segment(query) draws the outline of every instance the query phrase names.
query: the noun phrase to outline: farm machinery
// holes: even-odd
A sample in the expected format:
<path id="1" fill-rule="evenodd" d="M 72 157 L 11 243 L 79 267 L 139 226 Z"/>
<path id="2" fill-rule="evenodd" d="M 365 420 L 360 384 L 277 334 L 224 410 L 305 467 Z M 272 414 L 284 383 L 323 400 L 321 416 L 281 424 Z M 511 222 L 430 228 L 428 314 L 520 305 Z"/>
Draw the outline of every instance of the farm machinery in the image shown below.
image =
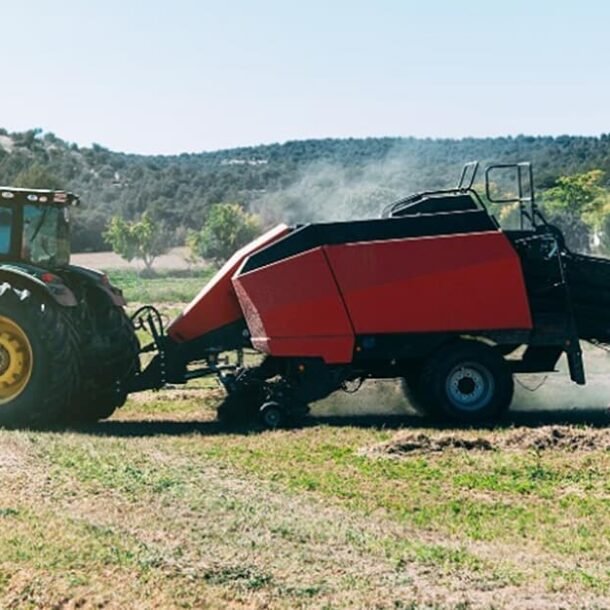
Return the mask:
<path id="1" fill-rule="evenodd" d="M 217 414 L 224 421 L 242 422 L 258 416 L 264 425 L 272 428 L 303 416 L 310 403 L 369 378 L 399 378 L 412 405 L 431 416 L 466 423 L 495 420 L 509 407 L 513 396 L 513 374 L 553 372 L 561 356 L 566 353 L 571 379 L 578 384 L 586 383 L 580 341 L 610 343 L 610 261 L 570 252 L 561 231 L 547 222 L 536 203 L 532 167 L 526 163 L 487 166 L 483 175 L 486 201 L 517 207 L 520 228 L 504 232 L 474 187 L 480 164 L 466 164 L 455 188 L 417 193 L 386 206 L 380 218 L 350 221 L 275 227 L 235 254 L 165 332 L 155 309 L 145 308 L 136 317 L 138 325 L 148 327 L 154 340 L 150 347 L 157 353 L 147 368 L 134 378 L 131 390 L 181 383 L 203 375 L 216 374 L 228 393 Z M 496 194 L 494 177 L 511 177 L 510 196 Z M 243 366 L 242 352 L 251 347 L 262 356 L 256 365 Z M 233 364 L 222 364 L 222 354 L 234 349 L 238 355 Z"/>
<path id="2" fill-rule="evenodd" d="M 255 420 L 272 429 L 306 415 L 311 403 L 370 378 L 399 378 L 411 403 L 426 414 L 460 423 L 494 421 L 511 405 L 514 374 L 551 372 L 565 353 L 571 379 L 578 384 L 586 383 L 580 342 L 610 343 L 610 261 L 571 252 L 560 230 L 547 222 L 536 203 L 531 164 L 489 165 L 484 172 L 485 201 L 517 208 L 520 228 L 504 231 L 474 187 L 479 167 L 477 162 L 465 165 L 455 188 L 417 193 L 386 206 L 380 218 L 276 227 L 235 253 L 177 318 L 165 330 L 161 314 L 150 304 L 127 319 L 121 294 L 102 274 L 68 264 L 67 207 L 77 199 L 68 193 L 0 189 L 0 237 L 6 236 L 0 263 L 0 425 L 108 417 L 133 392 L 184 383 L 215 374 L 227 392 L 217 414 L 227 424 Z M 514 181 L 509 196 L 497 195 L 493 177 L 509 172 Z M 134 329 L 146 329 L 152 340 L 140 349 Z"/>
<path id="3" fill-rule="evenodd" d="M 107 417 L 126 400 L 126 389 L 121 380 L 137 375 L 139 346 L 132 325 L 123 308 L 125 304 L 120 291 L 112 286 L 104 274 L 70 264 L 69 208 L 78 204 L 78 198 L 67 192 L 0 187 L 0 426 L 29 426 L 60 422 L 93 421 Z"/>

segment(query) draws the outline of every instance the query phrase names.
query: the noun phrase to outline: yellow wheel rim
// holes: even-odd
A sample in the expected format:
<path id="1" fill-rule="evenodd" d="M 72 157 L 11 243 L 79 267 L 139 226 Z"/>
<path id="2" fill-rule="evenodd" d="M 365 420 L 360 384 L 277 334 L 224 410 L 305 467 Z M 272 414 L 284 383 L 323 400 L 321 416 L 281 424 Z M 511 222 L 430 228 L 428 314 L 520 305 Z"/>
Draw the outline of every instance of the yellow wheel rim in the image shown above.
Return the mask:
<path id="1" fill-rule="evenodd" d="M 25 333 L 19 325 L 12 320 L 0 315 L 0 405 L 15 399 L 26 387 L 31 377 L 33 365 L 33 355 L 31 345 Z"/>

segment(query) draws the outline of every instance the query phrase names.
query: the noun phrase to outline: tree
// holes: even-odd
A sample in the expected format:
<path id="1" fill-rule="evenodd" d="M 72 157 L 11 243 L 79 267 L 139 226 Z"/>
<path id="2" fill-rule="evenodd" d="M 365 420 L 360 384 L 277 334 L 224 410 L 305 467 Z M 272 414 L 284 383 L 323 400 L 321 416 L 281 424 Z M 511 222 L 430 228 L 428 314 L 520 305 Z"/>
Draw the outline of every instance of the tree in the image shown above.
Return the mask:
<path id="1" fill-rule="evenodd" d="M 590 246 L 592 232 L 601 230 L 608 204 L 608 194 L 601 184 L 605 173 L 600 170 L 596 169 L 587 172 L 570 176 L 562 176 L 557 179 L 555 186 L 547 190 L 544 194 L 544 208 L 549 213 L 551 222 L 555 223 L 564 230 L 568 243 L 577 250 L 587 250 Z"/>
<path id="2" fill-rule="evenodd" d="M 261 232 L 261 223 L 258 216 L 248 213 L 238 203 L 220 203 L 212 206 L 205 224 L 199 232 L 191 232 L 187 238 L 187 245 L 193 254 L 204 258 L 213 260 L 218 263 L 223 263 L 237 250 L 251 241 Z"/>
<path id="3" fill-rule="evenodd" d="M 34 164 L 23 170 L 15 177 L 13 182 L 14 186 L 23 188 L 38 189 L 61 190 L 63 187 L 59 179 L 52 175 L 46 168 L 39 164 Z"/>
<path id="4" fill-rule="evenodd" d="M 103 237 L 111 246 L 113 251 L 129 262 L 135 259 L 142 260 L 148 273 L 152 272 L 152 266 L 156 258 L 168 250 L 168 242 L 164 225 L 153 221 L 148 213 L 144 213 L 139 220 L 127 221 L 119 216 L 114 216 L 109 223 Z"/>

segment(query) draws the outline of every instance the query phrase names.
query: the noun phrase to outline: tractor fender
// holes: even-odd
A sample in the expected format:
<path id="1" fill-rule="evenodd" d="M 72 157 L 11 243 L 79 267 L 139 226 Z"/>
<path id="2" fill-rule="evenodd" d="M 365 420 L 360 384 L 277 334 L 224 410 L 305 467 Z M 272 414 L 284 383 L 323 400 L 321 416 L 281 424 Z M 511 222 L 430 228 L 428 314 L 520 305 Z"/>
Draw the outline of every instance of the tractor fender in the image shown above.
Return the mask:
<path id="1" fill-rule="evenodd" d="M 74 294 L 63 282 L 61 278 L 51 273 L 43 273 L 42 276 L 48 278 L 48 282 L 18 268 L 0 266 L 0 284 L 9 283 L 17 289 L 26 290 L 45 296 L 49 296 L 60 305 L 66 307 L 75 307 L 77 304 L 77 300 Z"/>
<path id="2" fill-rule="evenodd" d="M 111 284 L 106 274 L 97 270 L 86 267 L 71 265 L 68 268 L 70 273 L 82 282 L 103 292 L 110 300 L 112 304 L 119 307 L 123 307 L 127 304 L 125 299 L 121 290 Z"/>

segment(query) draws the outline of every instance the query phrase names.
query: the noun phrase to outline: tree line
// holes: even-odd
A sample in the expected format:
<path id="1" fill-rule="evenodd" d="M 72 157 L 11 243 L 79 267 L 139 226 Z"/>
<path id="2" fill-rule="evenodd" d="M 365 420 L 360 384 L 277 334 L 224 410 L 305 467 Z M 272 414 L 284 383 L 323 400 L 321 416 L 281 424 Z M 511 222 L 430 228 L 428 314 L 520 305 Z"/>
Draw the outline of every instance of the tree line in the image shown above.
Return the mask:
<path id="1" fill-rule="evenodd" d="M 162 233 L 165 245 L 195 244 L 195 234 L 219 213 L 216 204 L 229 202 L 237 205 L 247 214 L 257 213 L 262 225 L 282 220 L 297 222 L 338 217 L 376 215 L 383 204 L 415 190 L 445 187 L 454 183 L 462 163 L 475 159 L 485 162 L 533 161 L 546 212 L 566 228 L 579 246 L 605 249 L 610 226 L 607 207 L 607 190 L 610 185 L 610 134 L 594 137 L 533 137 L 527 136 L 457 140 L 398 138 L 334 139 L 299 141 L 228 150 L 169 156 L 148 156 L 113 152 L 102 146 L 81 147 L 38 129 L 13 134 L 0 129 L 0 183 L 64 188 L 80 194 L 83 204 L 75 213 L 73 232 L 74 251 L 108 250 L 108 226 L 113 216 L 135 224 L 145 218 Z"/>

